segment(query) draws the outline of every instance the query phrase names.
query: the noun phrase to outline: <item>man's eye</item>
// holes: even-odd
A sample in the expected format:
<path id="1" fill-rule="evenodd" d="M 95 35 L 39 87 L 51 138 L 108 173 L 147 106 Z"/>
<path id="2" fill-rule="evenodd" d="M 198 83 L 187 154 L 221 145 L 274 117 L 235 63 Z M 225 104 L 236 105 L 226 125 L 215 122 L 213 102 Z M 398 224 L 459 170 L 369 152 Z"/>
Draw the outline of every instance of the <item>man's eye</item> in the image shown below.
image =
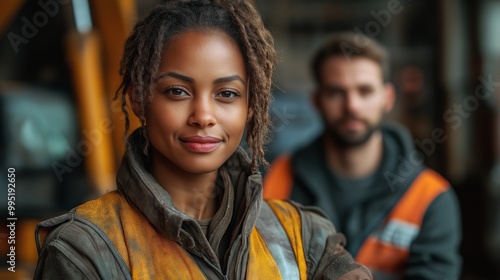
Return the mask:
<path id="1" fill-rule="evenodd" d="M 341 97 L 343 95 L 343 91 L 338 89 L 329 89 L 325 90 L 326 95 L 330 97 Z"/>
<path id="2" fill-rule="evenodd" d="M 374 92 L 374 89 L 370 87 L 362 87 L 364 88 L 360 88 L 360 91 L 359 89 L 361 95 L 365 96 L 369 95 Z"/>

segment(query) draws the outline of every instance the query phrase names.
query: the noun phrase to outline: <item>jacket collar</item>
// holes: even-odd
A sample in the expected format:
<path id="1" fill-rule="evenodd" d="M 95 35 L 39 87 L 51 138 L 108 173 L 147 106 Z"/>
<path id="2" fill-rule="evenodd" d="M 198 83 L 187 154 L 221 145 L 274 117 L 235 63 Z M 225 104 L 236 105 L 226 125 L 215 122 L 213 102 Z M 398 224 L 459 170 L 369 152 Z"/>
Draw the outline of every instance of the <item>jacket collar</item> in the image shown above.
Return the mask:
<path id="1" fill-rule="evenodd" d="M 162 233 L 169 239 L 184 244 L 189 248 L 193 248 L 203 235 L 202 231 L 195 219 L 175 207 L 171 197 L 156 181 L 154 177 L 145 169 L 147 159 L 142 152 L 142 140 L 140 131 L 136 130 L 130 137 L 125 154 L 117 175 L 117 181 L 118 189 L 133 206 L 145 215 L 148 220 Z M 249 234 L 259 214 L 262 193 L 261 174 L 251 174 L 249 158 L 243 150 L 239 147 L 236 151 L 219 170 L 219 175 L 222 180 L 224 191 L 222 195 L 228 197 L 226 205 L 220 205 L 215 217 L 227 219 L 230 214 L 229 220 L 237 219 L 237 224 L 241 225 L 240 230 L 245 234 Z M 225 231 L 216 235 L 222 237 L 227 228 L 227 227 L 220 230 Z M 233 211 L 235 204 L 238 208 Z"/>

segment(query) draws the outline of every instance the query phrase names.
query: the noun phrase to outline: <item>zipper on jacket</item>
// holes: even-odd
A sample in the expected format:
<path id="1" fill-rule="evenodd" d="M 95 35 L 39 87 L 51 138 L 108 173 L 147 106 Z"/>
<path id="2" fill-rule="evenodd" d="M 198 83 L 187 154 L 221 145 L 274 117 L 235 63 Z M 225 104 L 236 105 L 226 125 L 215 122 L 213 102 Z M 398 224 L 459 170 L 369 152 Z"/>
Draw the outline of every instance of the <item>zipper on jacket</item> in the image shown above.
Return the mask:
<path id="1" fill-rule="evenodd" d="M 178 244 L 186 251 L 200 258 L 211 268 L 221 277 L 220 279 L 228 280 L 227 276 L 223 274 L 221 270 L 219 268 L 209 261 L 205 255 L 198 252 L 199 251 L 189 249 L 183 246 L 183 244 L 179 242 Z"/>

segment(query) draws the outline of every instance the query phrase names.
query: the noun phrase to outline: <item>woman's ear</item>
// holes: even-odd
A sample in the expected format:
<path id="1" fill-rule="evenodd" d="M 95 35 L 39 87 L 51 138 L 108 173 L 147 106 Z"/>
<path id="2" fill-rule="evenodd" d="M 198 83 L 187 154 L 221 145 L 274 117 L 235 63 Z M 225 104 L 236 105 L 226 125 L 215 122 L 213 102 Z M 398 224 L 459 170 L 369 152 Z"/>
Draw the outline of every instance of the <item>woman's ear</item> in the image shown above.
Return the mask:
<path id="1" fill-rule="evenodd" d="M 128 94 L 131 105 L 131 107 L 135 115 L 139 118 L 140 118 L 141 107 L 141 103 L 138 101 L 138 97 L 137 95 L 138 93 L 136 87 L 132 87 L 128 90 L 127 94 Z"/>
<path id="2" fill-rule="evenodd" d="M 251 108 L 248 108 L 247 119 L 247 123 L 253 118 L 254 114 L 254 112 L 253 108 L 249 107 Z"/>

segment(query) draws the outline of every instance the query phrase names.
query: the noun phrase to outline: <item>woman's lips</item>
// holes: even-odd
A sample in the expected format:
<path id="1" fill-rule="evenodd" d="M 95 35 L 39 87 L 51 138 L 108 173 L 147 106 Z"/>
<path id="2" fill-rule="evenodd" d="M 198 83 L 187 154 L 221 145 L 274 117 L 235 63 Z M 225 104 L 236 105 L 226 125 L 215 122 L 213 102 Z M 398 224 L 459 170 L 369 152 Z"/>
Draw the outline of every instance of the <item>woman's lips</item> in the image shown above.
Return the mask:
<path id="1" fill-rule="evenodd" d="M 213 151 L 219 147 L 222 143 L 222 140 L 218 138 L 209 136 L 192 136 L 188 137 L 184 137 L 180 139 L 182 144 L 188 149 L 194 152 L 201 153 L 208 153 Z"/>

